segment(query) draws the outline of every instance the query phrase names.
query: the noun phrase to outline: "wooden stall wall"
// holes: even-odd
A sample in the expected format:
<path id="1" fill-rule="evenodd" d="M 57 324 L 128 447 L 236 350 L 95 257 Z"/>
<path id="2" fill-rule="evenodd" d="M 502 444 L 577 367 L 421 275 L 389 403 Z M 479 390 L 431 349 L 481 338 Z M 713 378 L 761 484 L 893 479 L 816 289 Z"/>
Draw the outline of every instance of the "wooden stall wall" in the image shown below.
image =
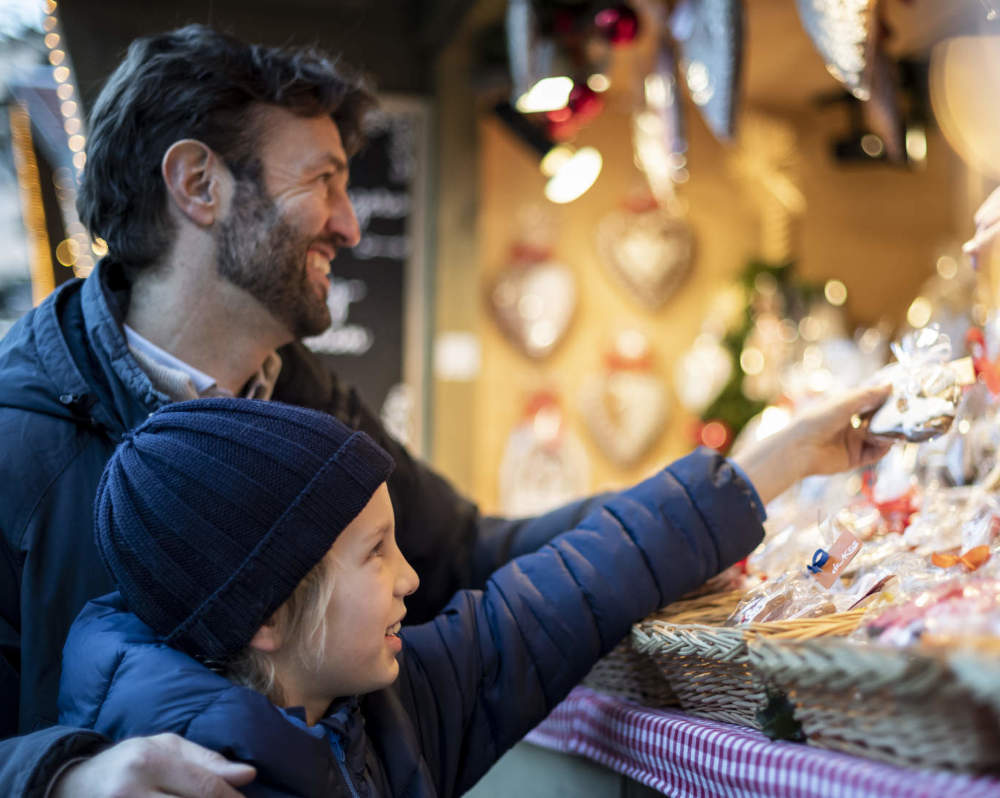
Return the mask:
<path id="1" fill-rule="evenodd" d="M 698 241 L 694 270 L 682 288 L 659 312 L 646 311 L 627 295 L 599 258 L 594 230 L 642 181 L 631 151 L 630 120 L 634 82 L 649 63 L 649 39 L 616 53 L 604 113 L 581 132 L 577 144 L 597 146 L 604 156 L 604 169 L 593 189 L 573 203 L 561 207 L 546 202 L 536 158 L 482 104 L 477 126 L 476 177 L 449 168 L 449 147 L 441 146 L 437 302 L 437 333 L 463 328 L 479 337 L 482 369 L 472 384 L 435 381 L 433 458 L 437 466 L 490 511 L 499 511 L 498 472 L 509 434 L 522 417 L 526 398 L 539 388 L 557 391 L 571 429 L 583 441 L 589 460 L 590 489 L 596 490 L 629 484 L 691 449 L 693 416 L 681 407 L 674 396 L 674 366 L 698 333 L 713 299 L 736 279 L 750 258 L 760 254 L 761 230 L 756 198 L 732 168 L 733 149 L 714 138 L 690 103 L 687 112 L 691 180 L 680 189 Z M 833 162 L 829 142 L 848 127 L 843 109 L 816 107 L 805 100 L 810 86 L 837 88 L 801 31 L 776 47 L 774 23 L 790 30 L 798 23 L 778 16 L 778 3 L 765 3 L 750 14 L 744 110 L 760 110 L 792 124 L 799 149 L 799 183 L 809 207 L 794 229 L 798 276 L 810 280 L 841 279 L 848 289 L 847 311 L 853 321 L 869 324 L 885 317 L 898 324 L 941 252 L 972 231 L 961 196 L 964 171 L 937 131 L 929 129 L 926 168 L 912 169 L 882 165 L 844 165 Z M 575 319 L 551 356 L 535 362 L 521 354 L 503 337 L 489 311 L 487 294 L 519 233 L 517 217 L 530 206 L 542 206 L 552 221 L 553 257 L 573 268 L 579 293 Z M 661 435 L 645 456 L 630 468 L 616 467 L 589 438 L 579 408 L 580 389 L 587 376 L 597 371 L 613 336 L 625 327 L 641 330 L 653 346 L 656 371 L 667 387 L 671 412 Z M 449 85 L 469 96 L 467 84 L 450 69 L 439 74 L 439 95 L 446 110 Z M 462 111 L 454 107 L 442 117 L 445 127 L 461 123 Z M 474 231 L 467 217 L 473 186 L 477 211 Z M 477 258 L 468 261 L 473 236 Z M 785 93 L 773 91 L 783 77 Z M 469 163 L 461 149 L 457 163 Z M 449 138 L 442 128 L 439 143 Z"/>
<path id="2" fill-rule="evenodd" d="M 475 387 L 474 423 L 476 430 L 474 494 L 487 510 L 498 508 L 498 469 L 508 435 L 521 416 L 526 397 L 535 389 L 552 388 L 561 396 L 570 425 L 586 444 L 593 490 L 630 483 L 690 449 L 693 418 L 673 398 L 674 364 L 697 334 L 713 297 L 735 279 L 748 260 L 759 252 L 758 214 L 729 164 L 729 149 L 715 139 L 691 108 L 689 154 L 691 180 L 682 189 L 697 238 L 696 265 L 688 281 L 660 312 L 646 312 L 625 294 L 600 260 L 595 244 L 595 230 L 604 215 L 616 209 L 642 177 L 633 164 L 629 138 L 628 97 L 612 96 L 604 114 L 582 133 L 579 143 L 596 145 L 605 157 L 604 171 L 592 190 L 570 205 L 547 207 L 553 221 L 554 256 L 574 269 L 580 291 L 576 317 L 559 347 L 540 363 L 526 359 L 503 338 L 488 312 L 480 312 L 479 333 L 482 344 L 482 371 Z M 848 311 L 858 322 L 874 322 L 885 316 L 898 322 L 924 279 L 932 272 L 937 253 L 961 235 L 952 213 L 954 159 L 938 136 L 931 134 L 926 171 L 913 171 L 881 165 L 843 167 L 829 157 L 831 126 L 839 123 L 834 112 L 803 114 L 794 120 L 802 154 L 801 183 L 809 208 L 798 226 L 799 276 L 817 281 L 837 277 L 849 288 Z M 616 332 L 626 326 L 642 330 L 653 345 L 656 368 L 671 393 L 671 414 L 663 434 L 645 457 L 627 470 L 614 466 L 587 436 L 577 403 L 584 378 L 601 367 L 601 355 Z M 532 156 L 496 122 L 485 115 L 480 125 L 479 301 L 484 308 L 488 287 L 507 260 L 519 213 L 527 205 L 542 203 L 543 179 Z"/>

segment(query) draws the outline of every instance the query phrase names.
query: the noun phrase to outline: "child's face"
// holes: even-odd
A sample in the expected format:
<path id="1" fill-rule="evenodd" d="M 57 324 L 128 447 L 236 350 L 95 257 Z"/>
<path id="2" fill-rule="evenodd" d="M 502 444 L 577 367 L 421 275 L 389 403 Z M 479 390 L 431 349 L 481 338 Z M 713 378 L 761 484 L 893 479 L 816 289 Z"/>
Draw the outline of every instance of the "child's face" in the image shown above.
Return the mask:
<path id="1" fill-rule="evenodd" d="M 314 679 L 329 698 L 366 693 L 390 685 L 396 678 L 400 669 L 395 657 L 400 651 L 399 625 L 405 615 L 404 598 L 416 590 L 419 582 L 417 575 L 397 546 L 394 534 L 394 516 L 387 488 L 383 483 L 363 510 L 338 537 L 327 554 L 328 573 L 335 583 L 326 612 L 327 630 L 324 661 Z"/>

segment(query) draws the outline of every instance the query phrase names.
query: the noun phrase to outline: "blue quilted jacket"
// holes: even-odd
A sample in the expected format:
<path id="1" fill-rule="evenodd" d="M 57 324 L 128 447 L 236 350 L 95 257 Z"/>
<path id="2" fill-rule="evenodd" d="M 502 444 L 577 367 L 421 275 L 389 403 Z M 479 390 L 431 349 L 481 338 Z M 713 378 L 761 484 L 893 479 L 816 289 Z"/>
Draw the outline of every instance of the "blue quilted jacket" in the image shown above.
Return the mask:
<path id="1" fill-rule="evenodd" d="M 433 622 L 403 629 L 400 679 L 390 687 L 361 698 L 335 702 L 327 719 L 311 729 L 250 690 L 235 685 L 163 643 L 112 594 L 87 605 L 75 623 L 65 646 L 59 701 L 61 723 L 95 730 L 114 739 L 170 731 L 258 768 L 257 780 L 243 792 L 248 796 L 457 796 L 468 790 L 503 753 L 546 716 L 595 663 L 628 632 L 630 624 L 695 587 L 748 553 L 764 534 L 747 485 L 723 458 L 702 449 L 594 509 L 575 529 L 498 570 L 482 591 L 462 591 Z"/>

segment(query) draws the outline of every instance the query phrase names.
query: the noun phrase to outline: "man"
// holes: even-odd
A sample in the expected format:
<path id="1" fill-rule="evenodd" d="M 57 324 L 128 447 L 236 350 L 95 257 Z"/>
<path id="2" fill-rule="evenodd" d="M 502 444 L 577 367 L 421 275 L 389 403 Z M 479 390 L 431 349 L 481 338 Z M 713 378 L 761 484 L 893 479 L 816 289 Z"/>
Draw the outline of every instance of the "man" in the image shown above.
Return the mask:
<path id="1" fill-rule="evenodd" d="M 0 481 L 6 493 L 0 507 L 0 736 L 23 735 L 0 743 L 0 793 L 7 795 L 140 795 L 153 794 L 230 796 L 254 774 L 171 736 L 129 741 L 107 749 L 102 737 L 54 726 L 63 641 L 83 603 L 113 588 L 93 544 L 92 504 L 102 469 L 121 437 L 161 405 L 182 399 L 229 394 L 278 400 L 324 410 L 369 433 L 397 462 L 390 486 L 401 547 L 421 576 L 422 589 L 408 600 L 410 621 L 427 620 L 460 587 L 479 585 L 498 565 L 575 525 L 587 501 L 522 523 L 480 517 L 475 506 L 391 439 L 353 391 L 343 388 L 295 341 L 320 332 L 331 322 L 326 304 L 331 259 L 361 235 L 347 192 L 348 158 L 360 145 L 362 115 L 373 99 L 361 83 L 343 74 L 322 54 L 251 46 L 198 25 L 136 41 L 95 102 L 79 210 L 91 233 L 108 241 L 109 253 L 87 280 L 70 283 L 21 320 L 0 344 Z M 800 456 L 790 457 L 790 441 L 742 464 L 764 497 L 808 471 L 856 464 L 879 453 L 844 428 L 851 413 L 881 396 L 855 398 L 814 424 Z"/>

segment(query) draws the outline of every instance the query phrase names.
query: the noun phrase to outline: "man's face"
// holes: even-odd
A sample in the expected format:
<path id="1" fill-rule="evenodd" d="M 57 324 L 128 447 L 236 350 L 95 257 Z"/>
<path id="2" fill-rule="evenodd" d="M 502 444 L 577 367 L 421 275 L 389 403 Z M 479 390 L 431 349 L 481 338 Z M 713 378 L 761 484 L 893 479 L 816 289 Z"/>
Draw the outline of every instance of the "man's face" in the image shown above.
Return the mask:
<path id="1" fill-rule="evenodd" d="M 220 222 L 217 238 L 219 272 L 222 277 L 254 296 L 295 338 L 318 334 L 330 326 L 331 318 L 326 302 L 329 286 L 330 263 L 339 248 L 357 245 L 361 233 L 347 193 L 348 166 L 338 129 L 329 117 L 301 118 L 281 108 L 266 106 L 259 110 L 257 120 L 261 172 L 258 179 L 237 179 L 229 213 Z"/>

